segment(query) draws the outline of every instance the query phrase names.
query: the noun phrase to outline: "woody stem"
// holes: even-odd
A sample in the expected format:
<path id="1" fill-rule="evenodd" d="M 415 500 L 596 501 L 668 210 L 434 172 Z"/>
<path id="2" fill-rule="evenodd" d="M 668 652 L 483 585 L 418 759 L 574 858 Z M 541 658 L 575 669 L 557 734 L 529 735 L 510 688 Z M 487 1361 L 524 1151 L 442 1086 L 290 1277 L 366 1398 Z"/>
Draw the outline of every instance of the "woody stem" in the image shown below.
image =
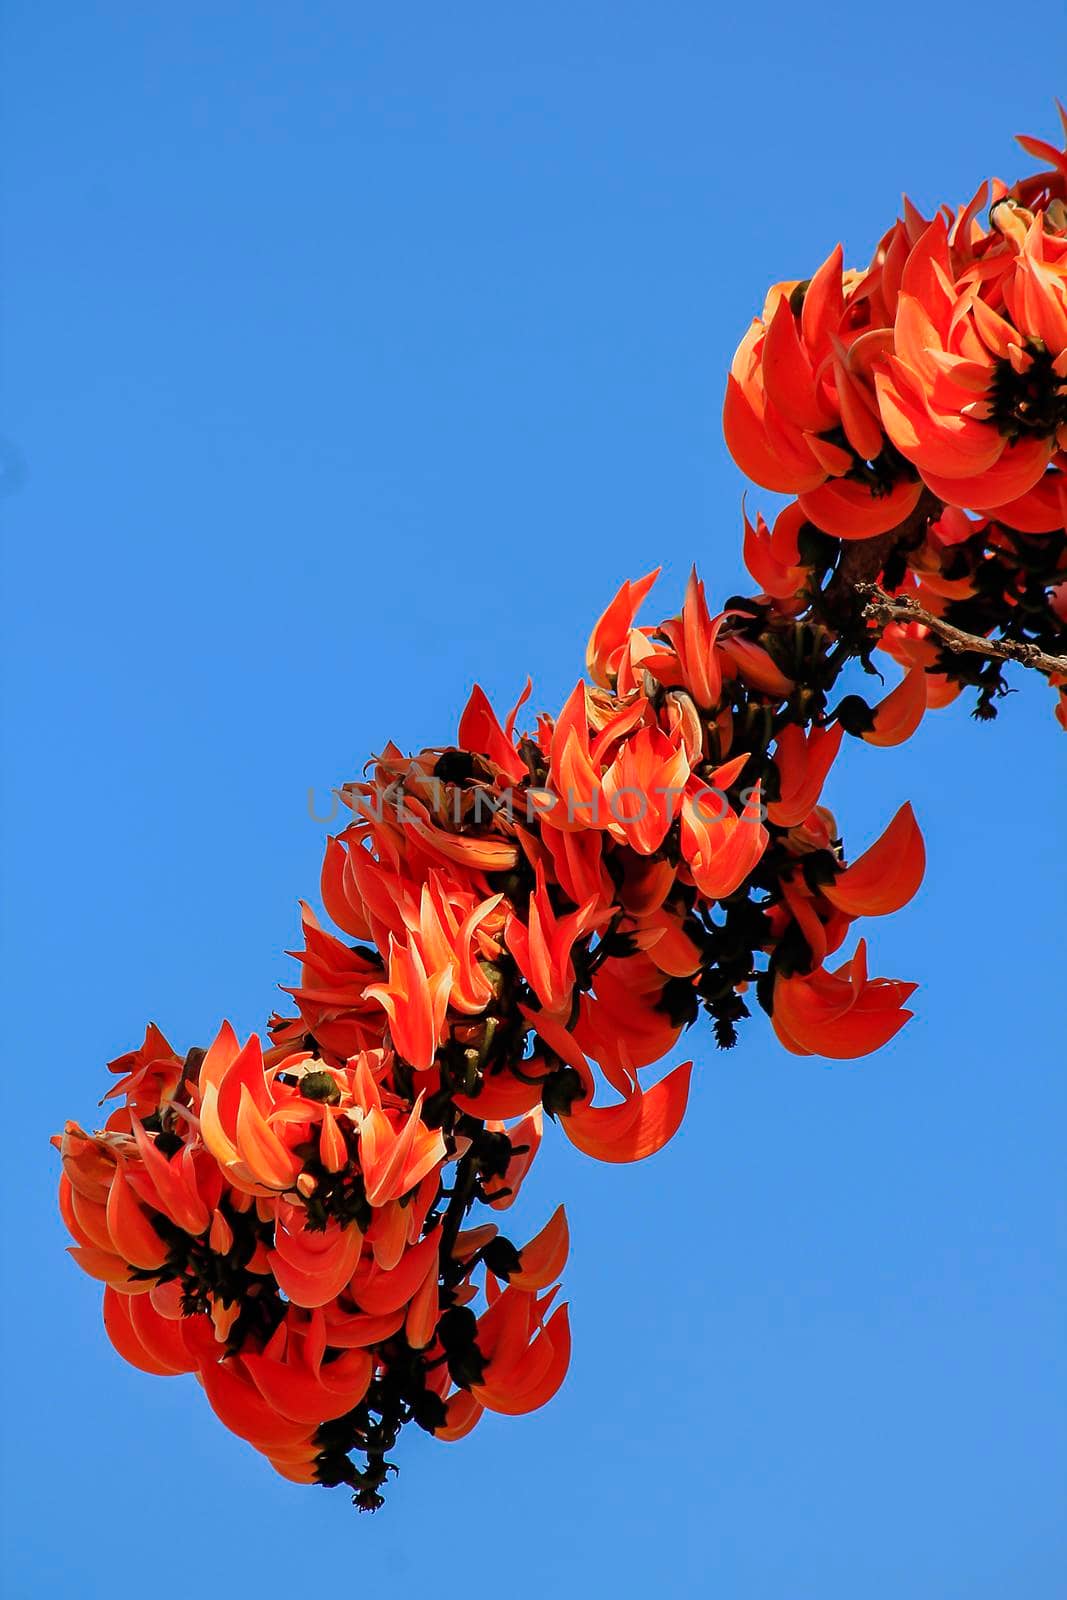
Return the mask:
<path id="1" fill-rule="evenodd" d="M 915 600 L 906 596 L 893 597 L 887 594 L 877 583 L 860 581 L 854 586 L 860 597 L 867 597 L 863 613 L 866 618 L 884 624 L 890 622 L 918 623 L 926 627 L 939 638 L 947 649 L 954 653 L 972 653 L 989 659 L 1015 662 L 1037 670 L 1047 675 L 1060 674 L 1067 677 L 1067 657 L 1048 654 L 1033 643 L 985 637 L 969 633 L 928 612 Z"/>
<path id="2" fill-rule="evenodd" d="M 441 1271 L 449 1280 L 452 1252 L 464 1219 L 474 1198 L 479 1174 L 478 1162 L 473 1147 L 458 1161 L 451 1195 L 444 1216 L 440 1249 Z"/>
<path id="3" fill-rule="evenodd" d="M 864 585 L 875 582 L 897 551 L 908 551 L 921 541 L 929 524 L 943 509 L 941 502 L 924 488 L 913 511 L 897 526 L 882 534 L 866 538 L 845 540 L 837 568 L 827 588 L 823 601 L 829 620 L 840 630 L 847 631 L 850 619 L 854 614 L 854 597 L 862 592 Z"/>

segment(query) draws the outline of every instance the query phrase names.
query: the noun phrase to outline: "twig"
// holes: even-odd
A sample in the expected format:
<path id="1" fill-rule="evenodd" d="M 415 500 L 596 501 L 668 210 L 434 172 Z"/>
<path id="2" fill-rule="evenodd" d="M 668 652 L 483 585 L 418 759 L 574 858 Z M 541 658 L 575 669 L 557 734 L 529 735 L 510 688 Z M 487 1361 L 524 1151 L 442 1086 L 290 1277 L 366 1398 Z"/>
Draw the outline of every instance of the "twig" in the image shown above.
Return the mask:
<path id="1" fill-rule="evenodd" d="M 1048 675 L 1059 674 L 1067 678 L 1067 657 L 1050 655 L 1034 643 L 984 637 L 966 632 L 927 611 L 915 600 L 906 596 L 891 597 L 876 582 L 860 581 L 855 584 L 856 593 L 867 598 L 863 613 L 866 618 L 883 623 L 892 622 L 919 623 L 937 635 L 947 649 L 954 653 L 972 653 L 990 659 L 1016 662 Z"/>

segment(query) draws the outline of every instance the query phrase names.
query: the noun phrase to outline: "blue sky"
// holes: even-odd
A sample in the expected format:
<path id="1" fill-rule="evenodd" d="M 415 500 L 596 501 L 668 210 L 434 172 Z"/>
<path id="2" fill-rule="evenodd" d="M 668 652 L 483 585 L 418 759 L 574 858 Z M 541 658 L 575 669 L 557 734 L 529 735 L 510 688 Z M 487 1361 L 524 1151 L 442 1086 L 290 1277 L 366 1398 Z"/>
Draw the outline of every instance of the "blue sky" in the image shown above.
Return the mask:
<path id="1" fill-rule="evenodd" d="M 967 198 L 988 172 L 1015 175 L 1014 132 L 1051 133 L 1064 34 L 1046 5 L 872 8 L 618 4 L 444 5 L 7 3 L 5 196 L 6 728 L 6 1397 L 10 1596 L 181 1596 L 199 1572 L 218 1593 L 459 1588 L 465 1561 L 484 1588 L 524 1596 L 713 1593 L 734 1600 L 995 1600 L 1063 1595 L 1065 1466 L 1063 817 L 1067 748 L 1038 682 L 1008 701 L 992 729 L 949 709 L 899 752 L 853 748 L 829 792 L 849 840 L 863 846 L 910 797 L 927 835 L 931 865 L 919 900 L 870 934 L 875 971 L 920 981 L 916 1019 L 886 1051 L 854 1065 L 792 1059 L 757 1019 L 727 1056 L 699 1029 L 685 1043 L 699 1064 L 689 1121 L 670 1149 L 642 1167 L 606 1171 L 550 1141 L 522 1201 L 532 1231 L 562 1195 L 572 1216 L 573 1372 L 557 1401 L 529 1420 L 491 1419 L 460 1446 L 410 1437 L 386 1511 L 358 1520 L 343 1496 L 286 1485 L 213 1422 L 191 1380 L 153 1380 L 125 1368 L 103 1340 L 96 1288 L 64 1257 L 47 1136 L 69 1115 L 92 1121 L 107 1059 L 134 1044 L 150 1016 L 182 1047 L 207 1040 L 224 1014 L 245 1031 L 265 1019 L 297 935 L 296 896 L 314 893 L 324 833 L 306 806 L 391 737 L 406 748 L 447 740 L 474 679 L 506 705 L 531 670 L 537 704 L 558 706 L 579 673 L 587 628 L 621 581 L 661 562 L 660 615 L 674 609 L 693 559 L 721 598 L 740 588 L 739 479 L 722 446 L 718 418 L 726 361 L 771 280 L 807 275 L 839 239 L 863 262 L 907 189 L 920 206 Z"/>

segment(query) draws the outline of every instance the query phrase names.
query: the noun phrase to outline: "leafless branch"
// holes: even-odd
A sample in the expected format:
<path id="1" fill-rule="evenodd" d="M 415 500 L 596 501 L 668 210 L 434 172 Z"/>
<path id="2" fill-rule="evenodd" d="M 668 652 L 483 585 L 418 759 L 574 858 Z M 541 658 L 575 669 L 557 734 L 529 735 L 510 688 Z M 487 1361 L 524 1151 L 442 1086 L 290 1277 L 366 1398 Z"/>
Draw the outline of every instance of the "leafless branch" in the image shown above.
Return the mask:
<path id="1" fill-rule="evenodd" d="M 1015 662 L 1048 675 L 1060 674 L 1067 678 L 1067 657 L 1048 654 L 1033 643 L 985 637 L 966 632 L 927 611 L 914 599 L 904 596 L 890 596 L 876 582 L 860 581 L 855 584 L 857 594 L 868 597 L 863 614 L 869 619 L 883 624 L 889 622 L 918 623 L 926 627 L 940 639 L 946 648 L 954 653 L 972 653 L 989 659 Z"/>

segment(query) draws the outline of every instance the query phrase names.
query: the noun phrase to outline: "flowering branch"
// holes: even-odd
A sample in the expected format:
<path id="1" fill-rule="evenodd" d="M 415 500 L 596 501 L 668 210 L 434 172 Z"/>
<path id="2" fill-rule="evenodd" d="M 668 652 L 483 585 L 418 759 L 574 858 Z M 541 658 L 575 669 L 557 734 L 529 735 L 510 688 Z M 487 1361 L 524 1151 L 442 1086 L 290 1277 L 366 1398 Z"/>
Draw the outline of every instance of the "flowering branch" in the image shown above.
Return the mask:
<path id="1" fill-rule="evenodd" d="M 65 1125 L 59 1199 L 79 1267 L 102 1284 L 106 1334 L 126 1361 L 152 1375 L 194 1374 L 218 1418 L 293 1483 L 348 1484 L 361 1510 L 380 1505 L 395 1441 L 409 1422 L 447 1443 L 462 1439 L 488 1410 L 518 1416 L 549 1402 L 565 1379 L 571 1354 L 567 1303 L 553 1306 L 570 1241 L 562 1205 L 521 1249 L 500 1231 L 499 1216 L 517 1200 L 549 1119 L 587 1157 L 616 1164 L 652 1157 L 675 1134 L 687 1107 L 691 1061 L 649 1085 L 640 1075 L 667 1056 L 703 1012 L 721 1049 L 732 1047 L 754 1000 L 791 1054 L 853 1060 L 881 1048 L 907 1023 L 913 983 L 868 975 L 866 938 L 837 959 L 859 919 L 896 913 L 921 886 L 924 841 L 909 805 L 853 860 L 822 790 L 847 737 L 884 749 L 906 741 L 928 713 L 975 689 L 983 718 L 1004 689 L 997 663 L 1018 660 L 1053 679 L 1059 721 L 1067 728 L 1067 477 L 1067 154 L 1025 141 L 1052 169 L 993 192 L 987 227 L 977 219 L 982 198 L 926 221 L 912 208 L 887 231 L 866 271 L 846 271 L 839 249 L 805 282 L 776 285 L 740 346 L 728 380 L 723 426 L 733 458 L 757 484 L 796 496 L 769 526 L 744 520 L 744 561 L 759 591 L 713 611 L 694 571 L 680 612 L 650 626 L 636 623 L 657 573 L 623 585 L 591 633 L 585 681 L 526 734 L 515 727 L 529 687 L 504 722 L 475 687 L 451 743 L 406 756 L 391 744 L 340 794 L 353 820 L 327 844 L 320 895 L 334 934 L 305 905 L 295 1010 L 243 1044 L 225 1023 L 208 1049 L 179 1054 L 153 1025 L 139 1048 L 113 1062 L 115 1107 L 100 1131 Z M 874 706 L 855 693 L 830 704 L 840 670 L 855 658 L 873 673 L 876 649 L 903 667 L 903 678 Z"/>

